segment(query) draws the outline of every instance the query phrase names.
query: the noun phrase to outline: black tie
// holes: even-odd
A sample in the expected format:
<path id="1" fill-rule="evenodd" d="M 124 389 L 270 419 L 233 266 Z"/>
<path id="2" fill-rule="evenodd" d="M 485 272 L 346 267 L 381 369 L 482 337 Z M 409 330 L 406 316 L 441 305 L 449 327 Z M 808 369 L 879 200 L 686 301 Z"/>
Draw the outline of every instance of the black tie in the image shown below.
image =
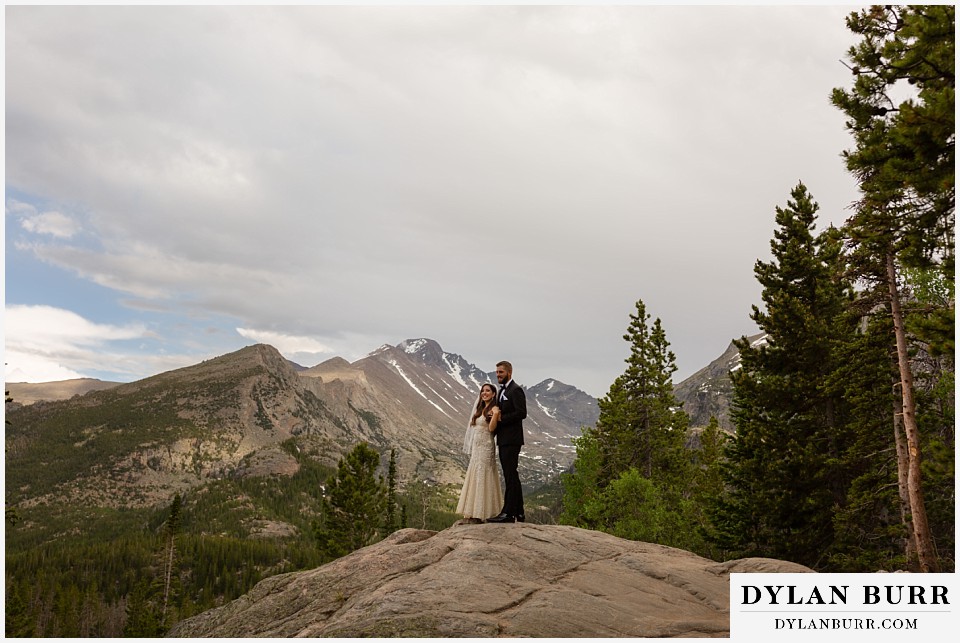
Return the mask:
<path id="1" fill-rule="evenodd" d="M 498 401 L 502 401 L 503 399 L 506 386 L 506 384 L 504 384 L 500 386 L 500 387 L 498 395 Z"/>

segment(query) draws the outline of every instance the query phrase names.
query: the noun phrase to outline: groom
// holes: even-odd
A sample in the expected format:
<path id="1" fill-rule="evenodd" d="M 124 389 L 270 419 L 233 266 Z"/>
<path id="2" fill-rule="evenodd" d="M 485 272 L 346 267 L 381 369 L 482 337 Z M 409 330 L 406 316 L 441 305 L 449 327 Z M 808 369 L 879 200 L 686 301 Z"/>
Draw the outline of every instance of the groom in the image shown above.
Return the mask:
<path id="1" fill-rule="evenodd" d="M 495 432 L 501 466 L 505 482 L 505 493 L 503 509 L 499 515 L 486 521 L 495 523 L 510 522 L 524 522 L 525 518 L 523 506 L 522 491 L 518 470 L 518 465 L 520 450 L 524 443 L 522 420 L 527 416 L 525 393 L 521 386 L 512 380 L 512 365 L 506 361 L 501 361 L 496 366 L 496 374 L 500 387 L 497 398 L 500 415 Z"/>

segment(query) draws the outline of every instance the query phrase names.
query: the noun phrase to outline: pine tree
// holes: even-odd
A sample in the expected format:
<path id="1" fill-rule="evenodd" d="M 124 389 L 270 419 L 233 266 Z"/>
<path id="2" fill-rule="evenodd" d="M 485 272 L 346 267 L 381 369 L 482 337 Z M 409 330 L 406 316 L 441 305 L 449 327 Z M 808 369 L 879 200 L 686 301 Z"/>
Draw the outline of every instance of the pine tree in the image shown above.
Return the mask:
<path id="1" fill-rule="evenodd" d="M 156 637 L 162 634 L 160 622 L 153 605 L 148 598 L 148 587 L 146 581 L 141 581 L 134 588 L 128 597 L 126 609 L 127 621 L 123 631 L 125 637 L 132 637 L 141 638 Z"/>
<path id="2" fill-rule="evenodd" d="M 5 635 L 9 638 L 23 638 L 35 636 L 35 623 L 30 612 L 29 599 L 29 588 L 25 582 L 12 582 L 8 581 L 5 602 Z"/>
<path id="3" fill-rule="evenodd" d="M 607 396 L 599 401 L 600 415 L 595 428 L 584 430 L 582 436 L 575 440 L 577 455 L 571 472 L 562 476 L 563 494 L 560 522 L 636 539 L 650 539 L 661 544 L 697 549 L 699 544 L 691 537 L 696 531 L 690 522 L 691 464 L 685 445 L 687 418 L 674 397 L 671 376 L 677 367 L 659 318 L 652 323 L 643 302 L 638 300 L 624 339 L 631 344 L 625 372 L 612 384 Z"/>
<path id="4" fill-rule="evenodd" d="M 87 586 L 83 593 L 80 611 L 79 636 L 85 638 L 105 636 L 104 630 L 105 624 L 105 607 L 96 583 L 96 581 Z"/>
<path id="5" fill-rule="evenodd" d="M 365 443 L 360 443 L 344 458 L 339 461 L 337 475 L 331 482 L 326 496 L 323 501 L 323 524 L 318 527 L 317 536 L 320 549 L 328 559 L 336 558 L 373 543 L 379 535 L 386 503 L 387 489 L 382 479 L 374 475 L 380 461 L 380 455 Z"/>
<path id="6" fill-rule="evenodd" d="M 670 349 L 659 318 L 651 325 L 644 303 L 638 300 L 624 339 L 631 345 L 625 372 L 615 380 L 607 396 L 598 401 L 600 412 L 596 429 L 601 451 L 600 484 L 605 484 L 631 468 L 637 468 L 643 476 L 675 484 L 682 476 L 685 457 L 683 449 L 686 426 L 686 414 L 677 410 L 678 404 L 673 394 L 672 375 L 676 370 L 674 355 Z"/>
<path id="7" fill-rule="evenodd" d="M 715 506 L 722 496 L 725 488 L 722 471 L 725 449 L 730 437 L 720 426 L 716 417 L 712 416 L 708 425 L 700 433 L 697 448 L 691 450 L 692 465 L 690 501 L 689 505 L 691 514 L 686 521 L 695 526 L 698 541 L 698 553 L 717 560 L 723 558 L 722 551 L 710 542 L 708 529 L 710 510 Z"/>
<path id="8" fill-rule="evenodd" d="M 716 416 L 711 416 L 708 426 L 703 429 L 699 437 L 699 446 L 693 453 L 693 468 L 694 486 L 698 497 L 702 499 L 717 498 L 723 491 L 723 481 L 720 468 L 728 436 L 721 428 Z"/>
<path id="9" fill-rule="evenodd" d="M 848 116 L 847 127 L 855 137 L 856 149 L 844 152 L 848 169 L 858 178 L 865 202 L 873 206 L 855 215 L 853 222 L 861 241 L 892 234 L 896 254 L 907 266 L 940 266 L 951 280 L 954 274 L 955 178 L 955 7 L 949 5 L 875 6 L 850 15 L 846 26 L 862 40 L 847 53 L 855 79 L 853 90 L 834 89 L 831 101 Z M 897 103 L 892 96 L 894 87 L 903 88 L 905 83 L 915 89 L 914 95 Z"/>
<path id="10" fill-rule="evenodd" d="M 904 290 L 908 297 L 909 311 L 904 321 L 911 347 L 910 360 L 914 376 L 915 396 L 917 409 L 916 416 L 924 456 L 922 464 L 925 506 L 941 569 L 948 572 L 954 568 L 956 510 L 955 495 L 955 371 L 953 327 L 951 318 L 949 327 L 943 324 L 945 317 L 934 312 L 944 309 L 954 299 L 953 284 L 937 270 L 909 269 L 904 271 Z"/>
<path id="11" fill-rule="evenodd" d="M 160 619 L 164 627 L 168 626 L 168 609 L 171 602 L 171 591 L 173 586 L 175 565 L 177 564 L 176 540 L 180 530 L 181 519 L 182 501 L 180 494 L 175 494 L 171 504 L 169 516 L 165 524 L 165 539 L 163 569 L 163 595 Z"/>
<path id="12" fill-rule="evenodd" d="M 397 510 L 397 476 L 396 449 L 391 449 L 387 481 L 386 512 L 386 518 L 384 532 L 384 536 L 396 531 L 399 527 L 399 518 Z"/>
<path id="13" fill-rule="evenodd" d="M 937 268 L 952 285 L 955 268 L 954 234 L 955 218 L 955 8 L 951 6 L 919 5 L 906 7 L 887 5 L 873 7 L 848 16 L 847 27 L 862 39 L 848 54 L 856 80 L 852 90 L 834 89 L 831 101 L 849 117 L 846 125 L 855 138 L 856 149 L 844 153 L 848 169 L 857 177 L 863 196 L 845 227 L 853 249 L 858 276 L 872 283 L 886 298 L 896 344 L 900 382 L 895 421 L 903 424 L 904 438 L 901 479 L 905 479 L 912 540 L 920 571 L 937 571 L 939 564 L 925 506 L 920 426 L 918 422 L 909 344 L 902 306 L 899 275 L 904 268 Z M 952 298 L 948 305 L 930 313 L 941 338 L 953 336 L 954 306 Z M 906 84 L 914 86 L 915 95 L 897 104 L 891 97 L 892 89 Z"/>
<path id="14" fill-rule="evenodd" d="M 80 593 L 75 583 L 60 587 L 56 601 L 55 624 L 55 636 L 59 638 L 78 637 L 80 632 Z"/>
<path id="15" fill-rule="evenodd" d="M 904 554 L 907 534 L 898 489 L 896 438 L 890 412 L 894 402 L 893 387 L 896 370 L 891 358 L 889 316 L 862 317 L 862 330 L 835 345 L 837 367 L 825 382 L 825 386 L 848 403 L 849 409 L 843 428 L 851 437 L 851 442 L 837 464 L 844 469 L 849 482 L 845 501 L 837 506 L 833 520 L 835 539 L 830 552 L 831 571 L 854 572 L 870 572 L 902 569 L 906 562 Z M 858 321 L 861 315 L 856 307 L 845 314 Z"/>
<path id="16" fill-rule="evenodd" d="M 601 458 L 600 447 L 595 430 L 585 426 L 581 436 L 573 440 L 576 451 L 576 458 L 570 471 L 560 475 L 563 492 L 561 513 L 558 520 L 560 524 L 571 525 L 589 529 L 600 529 L 600 496 L 602 492 L 600 477 Z"/>
<path id="17" fill-rule="evenodd" d="M 830 338 L 850 331 L 835 328 L 849 301 L 850 286 L 839 279 L 839 248 L 835 229 L 814 237 L 817 206 L 801 182 L 792 192 L 786 208 L 776 207 L 777 228 L 771 246 L 773 261 L 756 263 L 755 273 L 763 288 L 764 311 L 754 305 L 751 317 L 767 335 L 754 346 L 744 337 L 734 343 L 740 351 L 741 368 L 732 374 L 734 389 L 732 415 L 737 432 L 727 451 L 724 473 L 729 491 L 713 510 L 714 538 L 718 546 L 737 555 L 778 557 L 815 567 L 825 564 L 823 557 L 833 539 L 832 510 L 846 496 L 842 470 L 835 463 L 846 447 L 837 431 L 844 401 L 822 387 L 835 365 Z"/>

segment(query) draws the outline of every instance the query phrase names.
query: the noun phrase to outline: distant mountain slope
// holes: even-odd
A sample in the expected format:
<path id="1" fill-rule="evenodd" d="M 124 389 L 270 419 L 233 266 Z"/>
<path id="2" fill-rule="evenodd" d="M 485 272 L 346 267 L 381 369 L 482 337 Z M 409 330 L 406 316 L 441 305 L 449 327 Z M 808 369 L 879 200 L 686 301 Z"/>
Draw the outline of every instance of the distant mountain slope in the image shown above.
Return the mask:
<path id="1" fill-rule="evenodd" d="M 226 476 L 292 475 L 297 468 L 281 444 L 289 440 L 320 463 L 331 466 L 361 439 L 385 454 L 396 448 L 402 478 L 459 484 L 468 461 L 460 448 L 468 414 L 480 385 L 496 378 L 459 355 L 444 351 L 436 341 L 420 338 L 383 346 L 352 364 L 338 357 L 306 369 L 287 360 L 270 346 L 259 345 L 129 384 L 79 380 L 36 385 L 14 384 L 8 387 L 17 403 L 44 399 L 27 407 L 7 406 L 6 479 L 11 502 L 52 503 L 62 500 L 106 506 L 151 506 L 168 501 L 171 494 Z M 569 468 L 576 456 L 571 442 L 583 426 L 594 426 L 598 416 L 597 400 L 573 386 L 551 379 L 526 387 L 528 405 L 521 473 L 526 488 L 533 490 Z M 729 415 L 732 388 L 728 373 L 738 367 L 739 356 L 732 343 L 718 359 L 677 385 L 674 392 L 696 427 L 705 426 L 714 415 L 723 427 L 732 430 Z M 763 333 L 748 338 L 754 343 L 764 341 Z"/>
<path id="2" fill-rule="evenodd" d="M 49 401 L 69 399 L 76 395 L 83 395 L 91 391 L 110 389 L 121 383 L 104 381 L 90 378 L 80 378 L 68 380 L 39 383 L 6 383 L 4 387 L 16 404 L 28 405 L 43 400 Z"/>
<path id="3" fill-rule="evenodd" d="M 270 346 L 259 345 L 126 385 L 84 379 L 36 385 L 14 384 L 8 387 L 16 402 L 47 400 L 27 407 L 8 406 L 8 417 L 15 422 L 7 430 L 7 489 L 14 489 L 13 496 L 28 502 L 53 502 L 59 497 L 106 505 L 151 505 L 168 500 L 171 494 L 223 476 L 261 474 L 291 475 L 290 457 L 278 445 L 289 439 L 330 467 L 359 440 L 366 440 L 383 453 L 396 448 L 402 477 L 459 484 L 468 459 L 459 451 L 469 410 L 482 383 L 495 381 L 493 374 L 440 347 L 436 341 L 422 338 L 384 346 L 352 364 L 338 356 L 308 369 L 292 363 Z M 526 488 L 533 489 L 570 467 L 576 454 L 571 439 L 580 435 L 581 427 L 595 425 L 599 412 L 596 399 L 570 385 L 551 379 L 527 387 L 528 413 L 521 471 Z M 732 391 L 728 372 L 738 367 L 739 357 L 733 344 L 717 359 L 675 387 L 675 394 L 691 417 L 691 427 L 705 426 L 713 414 L 730 431 L 729 407 Z M 763 342 L 763 333 L 749 337 L 752 342 Z"/>
<path id="4" fill-rule="evenodd" d="M 290 447 L 330 466 L 362 439 L 384 454 L 396 448 L 401 478 L 460 484 L 468 458 L 460 451 L 469 411 L 481 383 L 494 378 L 458 355 L 444 352 L 433 340 L 419 339 L 381 348 L 353 364 L 337 358 L 300 372 L 273 347 L 258 344 L 196 365 L 65 400 L 41 402 L 9 411 L 6 438 L 6 478 L 9 501 L 24 507 L 62 502 L 117 508 L 157 506 L 168 502 L 173 493 L 196 488 L 221 477 L 291 475 L 298 469 Z M 534 488 L 570 466 L 576 453 L 570 439 L 579 434 L 580 424 L 595 422 L 596 400 L 571 386 L 550 379 L 528 390 L 529 410 L 521 471 L 526 487 Z"/>
<path id="5" fill-rule="evenodd" d="M 276 449 L 279 443 L 294 436 L 304 436 L 304 446 L 333 456 L 353 439 L 341 420 L 330 413 L 318 397 L 306 388 L 292 366 L 273 347 L 257 345 L 192 366 L 67 400 L 39 403 L 9 412 L 6 439 L 6 482 L 12 502 L 25 504 L 65 501 L 112 507 L 151 506 L 168 502 L 173 493 L 195 487 L 210 479 L 231 475 L 246 456 L 258 451 Z"/>
<path id="6" fill-rule="evenodd" d="M 301 376 L 316 378 L 324 383 L 322 397 L 342 412 L 351 407 L 374 410 L 384 429 L 382 447 L 397 443 L 399 435 L 416 443 L 420 452 L 433 452 L 437 463 L 449 459 L 456 464 L 455 470 L 437 472 L 441 481 L 461 480 L 467 457 L 459 453 L 470 410 L 482 383 L 496 381 L 493 375 L 468 362 L 460 355 L 446 352 L 433 339 L 408 339 L 395 346 L 384 345 L 366 357 L 351 364 L 339 358 L 335 358 L 302 372 Z M 580 426 L 594 424 L 598 413 L 595 399 L 574 387 L 555 380 L 547 380 L 527 390 L 528 418 L 524 423 L 526 445 L 522 452 L 521 468 L 529 485 L 538 485 L 564 470 L 572 463 L 575 452 L 570 439 L 580 435 Z M 421 474 L 428 475 L 421 465 Z"/>
<path id="7" fill-rule="evenodd" d="M 740 354 L 732 341 L 722 355 L 677 385 L 674 390 L 675 397 L 682 403 L 684 409 L 690 417 L 690 427 L 703 427 L 708 425 L 711 416 L 716 416 L 721 427 L 733 431 L 733 426 L 730 419 L 730 405 L 732 400 L 733 390 L 730 373 L 740 367 Z M 748 338 L 752 344 L 756 345 L 765 342 L 766 333 L 759 333 Z"/>

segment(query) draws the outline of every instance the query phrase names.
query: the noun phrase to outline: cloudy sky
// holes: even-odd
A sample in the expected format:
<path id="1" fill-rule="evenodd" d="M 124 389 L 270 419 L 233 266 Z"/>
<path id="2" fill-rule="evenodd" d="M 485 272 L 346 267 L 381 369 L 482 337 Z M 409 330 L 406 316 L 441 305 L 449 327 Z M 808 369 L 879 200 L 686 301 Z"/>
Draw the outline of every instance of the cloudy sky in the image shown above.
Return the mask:
<path id="1" fill-rule="evenodd" d="M 551 376 L 600 397 L 623 368 L 629 346 L 622 338 L 638 298 L 663 325 L 677 359 L 676 383 L 720 355 L 734 337 L 755 332 L 749 307 L 760 302 L 752 265 L 768 255 L 776 208 L 801 179 L 820 204 L 821 226 L 844 221 L 857 191 L 839 156 L 851 143 L 842 114 L 828 103 L 831 88 L 853 84 L 841 60 L 856 38 L 844 26 L 851 6 L 654 6 L 208 7 L 5 7 L 5 356 L 7 381 L 42 381 L 84 376 L 127 382 L 264 341 L 306 367 L 338 355 L 353 361 L 384 344 L 425 336 L 489 371 L 500 358 L 514 361 L 518 381 L 529 386 Z"/>

